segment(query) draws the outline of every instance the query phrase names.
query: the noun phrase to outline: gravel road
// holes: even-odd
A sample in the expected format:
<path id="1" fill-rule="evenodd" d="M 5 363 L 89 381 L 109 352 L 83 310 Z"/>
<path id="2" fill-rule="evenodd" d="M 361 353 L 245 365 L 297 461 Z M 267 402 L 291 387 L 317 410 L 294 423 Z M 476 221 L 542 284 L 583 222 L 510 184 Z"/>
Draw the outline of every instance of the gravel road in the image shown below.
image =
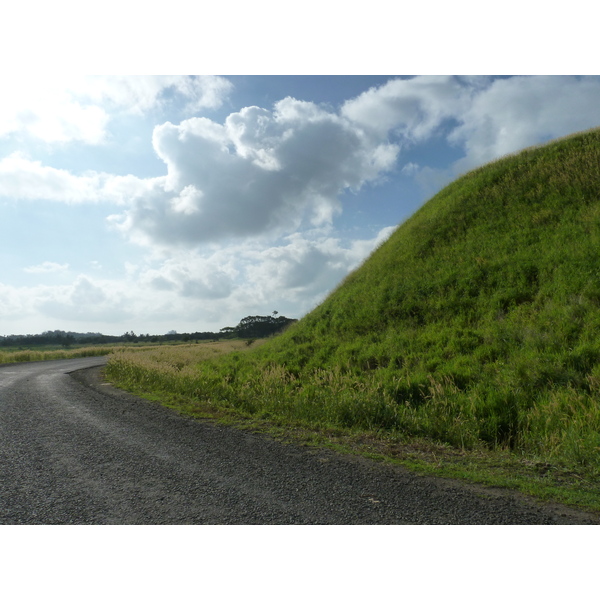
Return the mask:
<path id="1" fill-rule="evenodd" d="M 378 464 L 358 457 L 341 456 L 330 451 L 283 444 L 258 434 L 184 418 L 165 408 L 103 384 L 100 373 L 105 358 L 86 358 L 61 361 L 0 365 L 0 524 L 599 524 L 599 517 L 557 506 L 542 505 L 515 493 L 413 474 L 401 468 Z"/>

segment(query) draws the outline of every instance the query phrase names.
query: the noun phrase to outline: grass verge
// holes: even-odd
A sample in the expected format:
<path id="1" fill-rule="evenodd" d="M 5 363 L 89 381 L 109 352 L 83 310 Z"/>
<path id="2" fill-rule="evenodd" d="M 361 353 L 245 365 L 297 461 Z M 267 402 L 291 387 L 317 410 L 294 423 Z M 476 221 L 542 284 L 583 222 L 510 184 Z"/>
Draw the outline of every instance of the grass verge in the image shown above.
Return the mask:
<path id="1" fill-rule="evenodd" d="M 145 353 L 120 353 L 110 358 L 105 375 L 111 383 L 141 397 L 157 402 L 186 416 L 259 432 L 284 442 L 329 448 L 339 452 L 356 454 L 375 460 L 402 466 L 418 473 L 462 480 L 494 487 L 515 490 L 543 501 L 554 502 L 600 515 L 600 481 L 584 470 L 573 468 L 533 455 L 519 454 L 508 448 L 489 448 L 482 444 L 468 448 L 458 448 L 446 442 L 396 431 L 341 426 L 287 416 L 285 411 L 277 413 L 273 410 L 254 410 L 246 404 L 236 404 L 219 397 L 219 386 L 203 384 L 198 368 L 202 363 L 205 373 L 218 368 L 219 361 L 211 358 L 228 354 L 235 363 L 251 353 L 242 342 L 227 342 L 188 347 L 159 348 Z M 225 380 L 222 387 L 229 386 Z"/>
<path id="2" fill-rule="evenodd" d="M 100 346 L 96 347 L 87 347 L 69 350 L 47 349 L 43 350 L 39 349 L 34 350 L 30 349 L 6 350 L 0 350 L 0 364 L 24 362 L 30 362 L 67 359 L 108 355 L 120 349 L 120 347 L 113 347 Z"/>

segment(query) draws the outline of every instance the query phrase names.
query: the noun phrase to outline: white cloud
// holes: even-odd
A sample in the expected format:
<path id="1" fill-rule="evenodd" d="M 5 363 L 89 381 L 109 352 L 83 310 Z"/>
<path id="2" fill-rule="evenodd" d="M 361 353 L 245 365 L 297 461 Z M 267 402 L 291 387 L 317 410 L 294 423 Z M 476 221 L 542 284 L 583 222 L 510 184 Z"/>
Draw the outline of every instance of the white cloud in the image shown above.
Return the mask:
<path id="1" fill-rule="evenodd" d="M 449 137 L 450 141 L 464 147 L 467 156 L 456 165 L 459 170 L 465 170 L 521 149 L 572 133 L 600 126 L 600 77 L 580 78 L 572 76 L 541 76 L 537 77 L 517 77 L 497 80 L 474 96 L 468 108 L 457 115 L 461 123 Z"/>
<path id="2" fill-rule="evenodd" d="M 113 115 L 119 113 L 141 114 L 154 109 L 159 109 L 173 102 L 184 102 L 183 115 L 188 116 L 204 109 L 217 108 L 232 88 L 231 83 L 222 77 L 148 76 L 104 76 L 62 77 L 53 75 L 45 77 L 38 76 L 4 77 L 0 116 L 0 137 L 17 133 L 23 133 L 49 143 L 82 142 L 89 144 L 100 144 L 106 140 L 108 125 Z"/>
<path id="3" fill-rule="evenodd" d="M 173 253 L 168 258 L 158 259 L 159 265 L 142 269 L 136 273 L 140 285 L 144 286 L 153 291 L 165 291 L 172 292 L 180 297 L 207 300 L 216 300 L 228 297 L 232 292 L 237 281 L 239 272 L 233 265 L 235 260 L 236 252 L 229 249 L 222 249 L 207 254 L 203 254 L 193 251 L 184 251 Z"/>
<path id="4" fill-rule="evenodd" d="M 218 108 L 233 86 L 226 78 L 215 76 L 194 76 L 164 75 L 162 76 L 91 76 L 67 80 L 65 87 L 76 97 L 100 103 L 107 103 L 111 106 L 135 113 L 142 113 L 157 107 L 161 107 L 178 98 L 185 102 L 184 113 L 188 115 L 207 108 Z"/>
<path id="5" fill-rule="evenodd" d="M 202 199 L 203 193 L 192 185 L 188 185 L 181 191 L 179 196 L 172 199 L 171 204 L 173 210 L 187 215 L 191 215 L 200 211 L 199 201 Z"/>
<path id="6" fill-rule="evenodd" d="M 434 193 L 461 173 L 507 154 L 578 131 L 600 126 L 600 77 L 553 76 L 496 78 L 484 77 L 419 76 L 408 79 L 395 79 L 377 88 L 373 88 L 344 104 L 341 113 L 378 139 L 396 139 L 398 145 L 404 149 L 444 136 L 449 144 L 464 151 L 464 157 L 443 168 L 435 167 L 422 160 L 419 165 L 409 162 L 401 169 L 404 174 L 413 176 L 428 194 Z"/>
<path id="7" fill-rule="evenodd" d="M 284 306 L 295 306 L 296 317 L 310 309 L 328 293 L 352 270 L 368 257 L 370 253 L 391 235 L 395 227 L 383 228 L 373 239 L 343 241 L 326 231 L 315 230 L 288 235 L 275 246 L 258 242 L 247 242 L 218 251 L 211 256 L 223 265 L 227 265 L 227 274 L 231 283 L 231 293 L 226 300 L 243 312 L 245 306 L 263 310 L 276 300 Z"/>
<path id="8" fill-rule="evenodd" d="M 26 318 L 34 314 L 33 303 L 33 296 L 29 294 L 30 288 L 18 288 L 14 286 L 4 284 L 0 282 L 0 320 L 7 322 L 19 318 Z M 19 333 L 15 329 L 14 333 Z"/>
<path id="9" fill-rule="evenodd" d="M 465 157 L 442 173 L 422 160 L 419 168 L 409 161 L 403 172 L 430 183 L 449 181 L 454 173 L 531 144 L 596 123 L 599 80 L 578 80 L 574 78 L 515 78 L 495 81 L 487 77 L 424 76 L 407 79 L 394 79 L 345 103 L 338 114 L 310 102 L 287 98 L 275 103 L 272 110 L 251 106 L 229 115 L 222 125 L 205 118 L 192 118 L 175 125 L 169 122 L 155 128 L 153 138 L 155 151 L 168 167 L 164 187 L 136 199 L 123 213 L 111 219 L 132 240 L 152 245 L 192 247 L 216 241 L 289 234 L 307 225 L 314 227 L 329 223 L 342 211 L 340 196 L 344 190 L 359 190 L 365 183 L 377 181 L 394 168 L 401 150 L 445 135 L 449 143 L 464 148 Z"/>
<path id="10" fill-rule="evenodd" d="M 24 133 L 47 142 L 83 141 L 92 144 L 101 143 L 104 139 L 106 126 L 110 118 L 103 108 L 90 104 L 82 104 L 60 83 L 50 78 L 37 78 L 25 76 L 19 79 L 3 78 L 3 90 L 0 107 L 0 137 L 15 133 Z"/>
<path id="11" fill-rule="evenodd" d="M 45 261 L 38 265 L 33 266 L 24 268 L 25 272 L 33 274 L 40 274 L 51 273 L 64 272 L 68 270 L 70 264 L 61 264 L 49 261 Z"/>
<path id="12" fill-rule="evenodd" d="M 0 160 L 0 197 L 30 200 L 48 200 L 73 203 L 105 201 L 120 204 L 149 192 L 163 181 L 159 178 L 153 179 L 141 179 L 132 175 L 118 176 L 90 171 L 81 175 L 74 175 L 68 171 L 43 165 L 38 161 L 33 161 L 16 152 Z"/>
<path id="13" fill-rule="evenodd" d="M 303 222 L 318 226 L 329 222 L 342 209 L 338 197 L 344 189 L 357 190 L 367 182 L 375 180 L 395 165 L 398 147 L 383 140 L 374 140 L 353 123 L 312 103 L 287 98 L 275 104 L 273 111 L 250 107 L 230 115 L 222 126 L 206 118 L 187 119 L 176 126 L 169 122 L 155 128 L 152 142 L 157 154 L 166 163 L 168 172 L 163 193 L 156 189 L 152 193 L 137 199 L 123 214 L 112 217 L 112 221 L 132 239 L 169 246 L 193 246 L 217 240 L 251 237 L 266 234 L 279 235 L 297 230 Z"/>
<path id="14" fill-rule="evenodd" d="M 260 260 L 251 271 L 250 279 L 262 282 L 262 286 L 268 296 L 281 296 L 291 301 L 314 304 L 335 287 L 347 274 L 358 266 L 391 232 L 392 228 L 385 228 L 378 236 L 369 240 L 354 240 L 344 243 L 338 238 L 326 236 L 309 239 L 296 233 L 287 238 L 288 243 L 284 246 L 267 249 L 261 253 Z"/>
<path id="15" fill-rule="evenodd" d="M 408 79 L 394 79 L 377 88 L 373 88 L 344 104 L 342 114 L 368 131 L 372 131 L 379 136 L 387 136 L 390 131 L 394 131 L 408 141 L 421 141 L 432 135 L 436 128 L 447 118 L 461 113 L 468 105 L 471 89 L 460 79 L 449 76 L 421 76 Z"/>
<path id="16" fill-rule="evenodd" d="M 90 275 L 78 275 L 68 284 L 19 287 L 0 284 L 0 320 L 11 319 L 15 324 L 15 332 L 22 333 L 14 319 L 19 316 L 23 327 L 40 322 L 39 330 L 50 329 L 80 330 L 86 322 L 86 329 L 118 333 L 133 329 L 138 332 L 160 332 L 160 324 L 183 331 L 217 331 L 223 326 L 236 324 L 239 319 L 250 314 L 269 314 L 274 310 L 291 317 L 300 317 L 324 298 L 350 271 L 358 266 L 395 229 L 389 226 L 372 239 L 342 241 L 321 230 L 293 234 L 281 240 L 278 246 L 271 247 L 268 243 L 249 240 L 208 250 L 171 250 L 149 256 L 146 264 L 127 264 L 122 278 L 101 278 Z M 48 262 L 40 266 L 48 271 L 66 266 Z"/>
<path id="17" fill-rule="evenodd" d="M 464 149 L 465 157 L 457 162 L 451 170 L 454 175 L 509 153 L 571 133 L 600 125 L 600 77 L 552 76 L 525 76 L 497 79 L 486 77 L 419 76 L 414 78 L 393 80 L 377 88 L 373 88 L 344 104 L 342 114 L 379 137 L 398 136 L 400 145 L 424 142 L 438 133 L 446 135 L 449 142 Z M 424 164 L 423 169 L 431 169 L 430 165 Z M 442 130 L 445 125 L 450 133 Z"/>
<path id="18" fill-rule="evenodd" d="M 105 322 L 114 323 L 123 322 L 132 317 L 131 304 L 125 287 L 120 282 L 104 281 L 93 282 L 89 277 L 79 276 L 72 284 L 63 286 L 47 286 L 34 288 L 36 309 L 44 316 L 65 321 Z"/>

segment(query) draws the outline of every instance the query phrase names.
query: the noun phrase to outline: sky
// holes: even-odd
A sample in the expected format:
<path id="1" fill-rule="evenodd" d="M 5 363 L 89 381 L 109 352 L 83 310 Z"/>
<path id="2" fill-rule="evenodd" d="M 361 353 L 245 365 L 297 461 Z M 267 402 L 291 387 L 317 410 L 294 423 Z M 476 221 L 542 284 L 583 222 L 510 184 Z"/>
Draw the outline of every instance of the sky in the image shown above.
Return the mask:
<path id="1" fill-rule="evenodd" d="M 387 237 L 437 191 L 464 172 L 509 153 L 571 133 L 600 126 L 600 78 L 591 76 L 318 75 L 160 76 L 14 75 L 10 77 L 0 100 L 0 335 L 39 333 L 54 329 L 111 334 L 213 331 L 236 324 L 246 315 L 277 313 L 298 319 L 316 306 Z"/>

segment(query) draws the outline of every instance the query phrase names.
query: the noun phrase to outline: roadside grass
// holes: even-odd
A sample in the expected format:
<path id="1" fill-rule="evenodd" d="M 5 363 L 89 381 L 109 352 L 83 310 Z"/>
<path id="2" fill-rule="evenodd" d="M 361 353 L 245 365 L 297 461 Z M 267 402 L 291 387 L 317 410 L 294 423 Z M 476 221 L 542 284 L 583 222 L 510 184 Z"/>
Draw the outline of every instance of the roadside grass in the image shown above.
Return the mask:
<path id="1" fill-rule="evenodd" d="M 102 356 L 110 354 L 118 349 L 118 347 L 99 346 L 95 347 L 90 347 L 72 349 L 0 349 L 0 364 L 10 363 L 55 360 L 77 358 L 92 356 Z"/>
<path id="2" fill-rule="evenodd" d="M 0 364 L 24 362 L 55 360 L 100 356 L 104 356 L 124 351 L 135 352 L 142 352 L 147 350 L 165 346 L 163 343 L 159 346 L 155 344 L 133 343 L 126 343 L 115 345 L 81 346 L 74 348 L 67 348 L 56 346 L 36 346 L 35 348 L 25 347 L 0 347 Z M 170 347 L 181 344 L 177 342 L 166 346 Z"/>
<path id="3" fill-rule="evenodd" d="M 278 389 L 275 403 L 246 381 L 245 395 L 225 394 L 224 390 L 230 390 L 231 372 L 225 371 L 225 380 L 219 381 L 219 374 L 225 354 L 231 352 L 231 360 L 237 364 L 252 353 L 243 343 L 212 349 L 213 356 L 196 348 L 163 348 L 143 353 L 125 351 L 111 356 L 105 372 L 108 380 L 122 388 L 172 409 L 185 416 L 200 419 L 207 419 L 231 426 L 260 432 L 285 442 L 329 448 L 339 452 L 357 454 L 373 459 L 403 466 L 421 474 L 454 478 L 495 487 L 517 490 L 534 497 L 600 513 L 600 482 L 585 469 L 569 466 L 536 454 L 519 453 L 505 447 L 490 447 L 481 442 L 462 447 L 398 429 L 340 424 L 325 417 L 315 418 L 314 404 L 308 407 L 292 395 L 284 408 L 283 398 L 286 394 L 285 382 L 272 372 L 264 377 L 261 390 Z M 357 406 L 344 407 L 347 414 Z M 324 379 L 325 387 L 332 380 Z M 213 358 L 219 352 L 221 359 Z M 256 375 L 254 382 L 262 378 Z"/>
<path id="4" fill-rule="evenodd" d="M 256 347 L 242 348 L 214 358 L 189 356 L 188 362 L 162 355 L 121 353 L 110 358 L 106 374 L 118 384 L 153 393 L 191 413 L 238 416 L 251 423 L 312 432 L 337 432 L 345 446 L 362 435 L 373 442 L 377 454 L 437 473 L 493 481 L 543 497 L 598 510 L 600 500 L 600 130 L 594 130 L 500 159 L 461 177 L 441 191 L 410 218 L 317 308 L 282 334 Z M 419 448 L 438 448 L 409 457 L 396 448 L 416 443 Z"/>

